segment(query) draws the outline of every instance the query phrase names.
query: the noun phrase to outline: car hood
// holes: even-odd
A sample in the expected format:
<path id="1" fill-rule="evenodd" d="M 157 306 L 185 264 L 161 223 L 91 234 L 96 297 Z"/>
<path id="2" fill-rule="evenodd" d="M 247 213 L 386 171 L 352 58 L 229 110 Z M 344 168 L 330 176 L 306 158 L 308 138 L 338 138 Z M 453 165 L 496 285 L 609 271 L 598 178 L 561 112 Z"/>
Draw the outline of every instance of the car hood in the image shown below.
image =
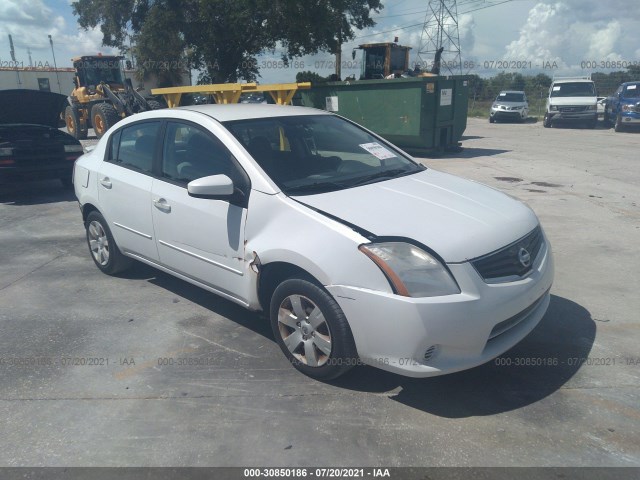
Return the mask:
<path id="1" fill-rule="evenodd" d="M 538 225 L 538 219 L 531 209 L 521 202 L 487 186 L 437 171 L 429 169 L 413 175 L 339 191 L 313 195 L 292 197 L 297 201 L 382 237 L 406 237 L 421 243 L 432 249 L 448 263 L 457 263 L 481 256 L 505 246 L 524 236 Z"/>
<path id="2" fill-rule="evenodd" d="M 61 112 L 66 102 L 66 97 L 60 94 L 35 90 L 17 89 L 12 90 L 0 90 L 0 121 L 0 125 L 7 124 L 30 124 L 45 125 L 50 127 L 57 128 Z"/>
<path id="3" fill-rule="evenodd" d="M 597 99 L 594 95 L 594 97 L 552 97 L 549 102 L 554 105 L 563 106 L 571 105 L 574 106 L 581 106 L 594 105 L 597 103 Z"/>
<path id="4" fill-rule="evenodd" d="M 500 101 L 496 101 L 492 104 L 495 106 L 501 106 L 499 105 L 511 107 L 517 106 L 516 107 L 522 106 L 526 106 L 528 104 L 525 102 L 510 102 Z"/>

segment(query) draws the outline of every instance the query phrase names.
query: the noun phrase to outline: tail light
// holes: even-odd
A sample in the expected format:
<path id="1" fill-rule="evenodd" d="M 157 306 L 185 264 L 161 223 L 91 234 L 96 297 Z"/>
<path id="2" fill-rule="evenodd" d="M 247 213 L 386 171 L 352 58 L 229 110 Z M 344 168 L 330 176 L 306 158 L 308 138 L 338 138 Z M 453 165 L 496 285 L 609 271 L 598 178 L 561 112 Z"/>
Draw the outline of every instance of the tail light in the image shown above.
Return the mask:
<path id="1" fill-rule="evenodd" d="M 82 155 L 84 151 L 82 145 L 77 144 L 73 144 L 71 145 L 65 145 L 64 148 L 66 159 L 70 161 L 75 161 L 78 157 Z"/>
<path id="2" fill-rule="evenodd" d="M 13 157 L 13 149 L 11 148 L 0 148 L 0 166 L 6 166 L 13 165 L 15 164 L 15 160 L 9 157 Z"/>

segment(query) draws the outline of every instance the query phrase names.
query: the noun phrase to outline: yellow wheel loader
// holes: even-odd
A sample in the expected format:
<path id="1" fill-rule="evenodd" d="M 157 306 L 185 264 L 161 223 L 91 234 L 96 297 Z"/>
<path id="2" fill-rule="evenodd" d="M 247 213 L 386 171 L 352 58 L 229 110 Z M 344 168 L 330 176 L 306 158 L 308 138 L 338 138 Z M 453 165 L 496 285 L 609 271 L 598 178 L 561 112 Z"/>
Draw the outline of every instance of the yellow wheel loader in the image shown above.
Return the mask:
<path id="1" fill-rule="evenodd" d="M 97 138 L 101 138 L 107 130 L 121 119 L 139 112 L 164 108 L 158 101 L 144 99 L 133 87 L 130 79 L 125 78 L 122 66 L 122 56 L 105 56 L 99 55 L 76 57 L 72 59 L 75 72 L 74 89 L 68 99 L 68 105 L 65 110 L 65 123 L 69 134 L 80 140 L 87 138 L 88 129 L 93 128 Z"/>

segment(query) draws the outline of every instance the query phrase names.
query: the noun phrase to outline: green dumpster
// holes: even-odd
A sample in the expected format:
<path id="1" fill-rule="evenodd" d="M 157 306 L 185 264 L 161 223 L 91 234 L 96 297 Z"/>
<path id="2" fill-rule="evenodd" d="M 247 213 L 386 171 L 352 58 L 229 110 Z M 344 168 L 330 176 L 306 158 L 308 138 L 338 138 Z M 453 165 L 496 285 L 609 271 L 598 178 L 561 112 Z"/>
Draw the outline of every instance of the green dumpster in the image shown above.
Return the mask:
<path id="1" fill-rule="evenodd" d="M 458 149 L 460 140 L 466 128 L 468 100 L 468 76 L 431 76 L 426 77 L 336 82 L 312 86 L 311 90 L 301 91 L 298 100 L 301 105 L 332 111 L 364 126 L 407 151 L 419 153 L 440 153 L 445 150 Z"/>

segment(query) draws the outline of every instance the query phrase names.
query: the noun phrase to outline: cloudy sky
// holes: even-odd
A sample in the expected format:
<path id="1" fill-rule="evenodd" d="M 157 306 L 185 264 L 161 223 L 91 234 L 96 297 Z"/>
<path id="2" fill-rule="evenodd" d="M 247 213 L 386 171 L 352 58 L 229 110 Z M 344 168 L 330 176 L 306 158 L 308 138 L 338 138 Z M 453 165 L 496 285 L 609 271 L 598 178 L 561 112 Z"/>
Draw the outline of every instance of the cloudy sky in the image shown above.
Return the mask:
<path id="1" fill-rule="evenodd" d="M 509 59 L 526 63 L 520 73 L 583 74 L 599 71 L 618 70 L 615 62 L 640 62 L 640 10 L 636 0 L 541 0 L 458 0 L 459 28 L 463 62 L 474 66 L 464 71 L 485 76 L 499 73 L 499 63 Z M 79 54 L 116 53 L 101 46 L 100 31 L 84 31 L 78 28 L 68 0 L 0 0 L 0 67 L 11 61 L 8 34 L 13 36 L 16 61 L 29 66 L 29 49 L 33 64 L 54 63 L 47 36 L 52 34 L 58 67 L 71 67 L 70 57 Z M 411 62 L 419 49 L 428 0 L 383 0 L 385 7 L 376 17 L 377 26 L 357 33 L 358 37 L 343 47 L 343 60 L 349 62 L 353 48 L 361 43 L 391 41 L 398 35 L 401 44 L 413 47 Z M 321 54 L 301 59 L 305 70 L 312 70 L 324 75 L 332 74 L 331 55 Z M 285 82 L 294 80 L 296 69 L 264 68 L 261 82 Z M 264 55 L 261 59 L 269 65 L 269 60 L 279 58 L 277 53 Z M 359 69 L 343 69 L 343 76 L 359 72 Z"/>

